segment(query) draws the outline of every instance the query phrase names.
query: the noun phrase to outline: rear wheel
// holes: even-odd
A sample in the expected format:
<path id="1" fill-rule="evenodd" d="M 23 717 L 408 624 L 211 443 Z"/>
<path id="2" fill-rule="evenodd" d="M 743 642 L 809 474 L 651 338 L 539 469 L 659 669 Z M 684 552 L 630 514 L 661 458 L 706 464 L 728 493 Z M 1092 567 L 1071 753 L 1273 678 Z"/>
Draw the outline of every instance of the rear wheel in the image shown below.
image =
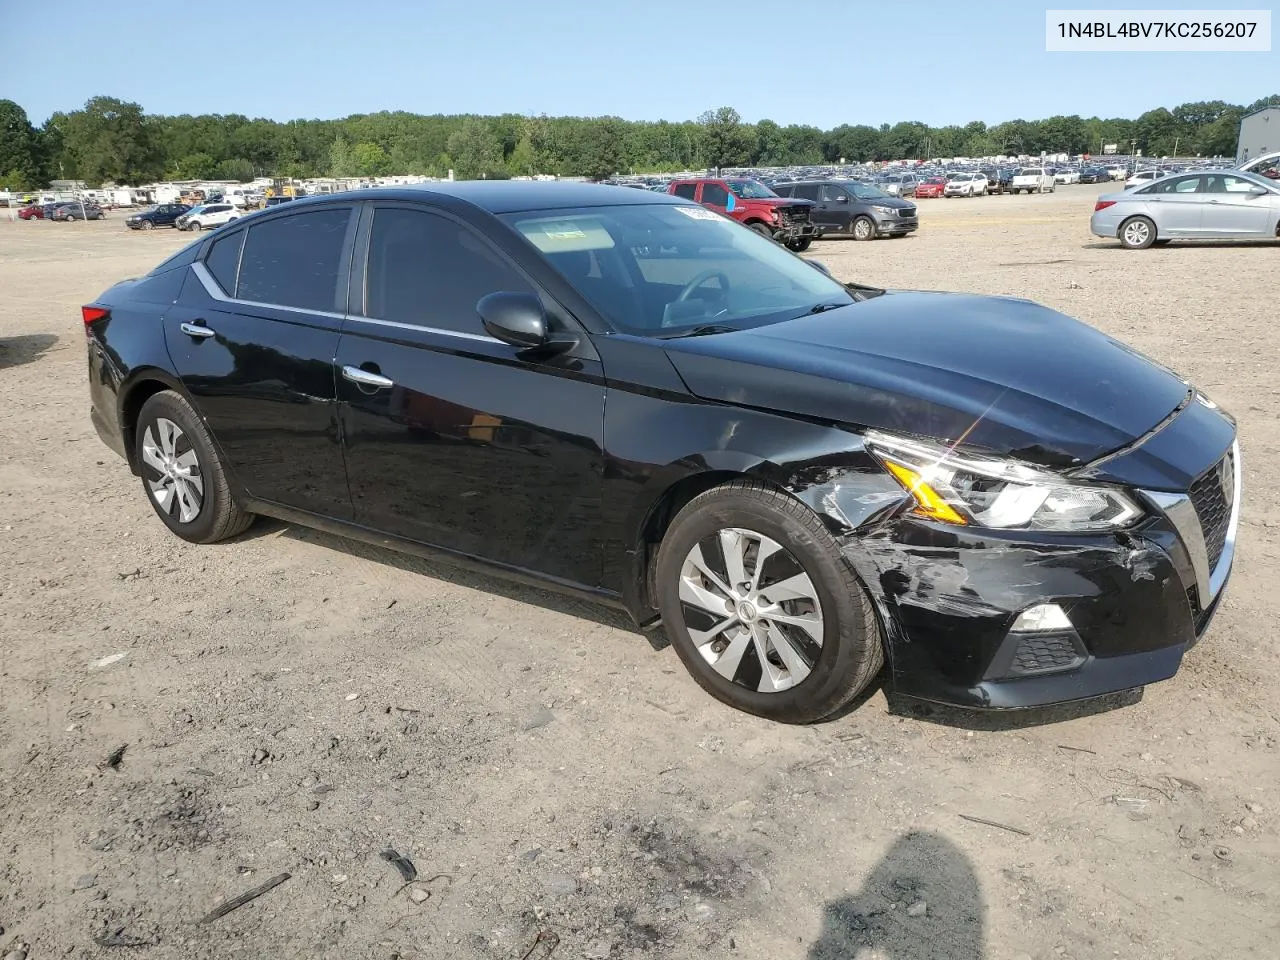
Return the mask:
<path id="1" fill-rule="evenodd" d="M 792 240 L 787 243 L 788 249 L 798 253 L 809 249 L 812 243 L 812 238 L 805 237 Z"/>
<path id="2" fill-rule="evenodd" d="M 1153 245 L 1157 240 L 1155 224 L 1149 218 L 1142 216 L 1135 216 L 1122 223 L 1119 232 L 1119 239 L 1123 246 L 1129 249 L 1146 249 Z"/>
<path id="3" fill-rule="evenodd" d="M 855 240 L 864 241 L 874 239 L 876 231 L 873 221 L 868 216 L 858 216 L 853 221 L 851 225 L 851 232 Z"/>
<path id="4" fill-rule="evenodd" d="M 233 500 L 229 483 L 205 426 L 187 400 L 175 391 L 166 390 L 153 395 L 144 403 L 135 428 L 135 454 L 148 500 L 165 525 L 178 536 L 193 543 L 212 543 L 241 533 L 253 522 L 253 515 L 240 510 Z"/>
<path id="5" fill-rule="evenodd" d="M 662 542 L 657 562 L 657 591 L 662 618 L 674 647 L 697 682 L 719 700 L 746 712 L 788 723 L 809 723 L 825 718 L 848 704 L 871 682 L 883 664 L 882 640 L 870 600 L 825 527 L 807 507 L 786 494 L 753 481 L 739 480 L 713 489 L 692 500 L 676 517 Z"/>

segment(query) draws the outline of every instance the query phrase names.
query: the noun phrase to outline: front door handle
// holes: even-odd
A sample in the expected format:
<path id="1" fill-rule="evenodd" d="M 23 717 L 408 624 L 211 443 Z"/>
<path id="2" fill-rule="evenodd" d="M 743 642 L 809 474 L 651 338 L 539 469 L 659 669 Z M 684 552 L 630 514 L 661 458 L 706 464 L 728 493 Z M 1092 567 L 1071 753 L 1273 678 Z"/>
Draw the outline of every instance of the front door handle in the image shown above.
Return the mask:
<path id="1" fill-rule="evenodd" d="M 180 324 L 181 332 L 192 337 L 199 339 L 204 339 L 212 337 L 216 335 L 216 331 L 200 323 L 192 323 L 184 322 Z"/>
<path id="2" fill-rule="evenodd" d="M 344 365 L 342 369 L 343 377 L 347 380 L 362 386 L 383 389 L 391 389 L 395 383 L 390 379 L 354 366 Z"/>

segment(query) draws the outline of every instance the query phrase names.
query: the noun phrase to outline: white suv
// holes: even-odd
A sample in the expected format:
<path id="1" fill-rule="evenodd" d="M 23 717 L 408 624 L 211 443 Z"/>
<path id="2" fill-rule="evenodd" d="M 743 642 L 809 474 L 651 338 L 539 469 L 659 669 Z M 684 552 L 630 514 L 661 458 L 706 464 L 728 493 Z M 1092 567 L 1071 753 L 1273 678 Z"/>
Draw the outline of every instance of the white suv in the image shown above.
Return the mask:
<path id="1" fill-rule="evenodd" d="M 182 230 L 190 230 L 197 231 L 219 227 L 243 215 L 242 211 L 230 203 L 220 202 L 195 207 L 176 221 L 177 227 Z"/>

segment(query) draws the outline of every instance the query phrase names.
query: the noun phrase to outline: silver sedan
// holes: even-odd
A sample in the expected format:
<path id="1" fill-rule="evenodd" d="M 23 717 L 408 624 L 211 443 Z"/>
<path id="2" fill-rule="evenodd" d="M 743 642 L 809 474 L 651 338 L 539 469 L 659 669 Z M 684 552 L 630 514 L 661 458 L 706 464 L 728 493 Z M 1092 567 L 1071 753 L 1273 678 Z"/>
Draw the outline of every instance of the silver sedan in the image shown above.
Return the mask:
<path id="1" fill-rule="evenodd" d="M 1091 221 L 1091 232 L 1097 236 L 1118 239 L 1125 248 L 1142 249 L 1176 239 L 1275 239 L 1280 236 L 1280 185 L 1266 178 L 1238 170 L 1220 170 L 1167 176 L 1140 188 L 1099 196 Z"/>

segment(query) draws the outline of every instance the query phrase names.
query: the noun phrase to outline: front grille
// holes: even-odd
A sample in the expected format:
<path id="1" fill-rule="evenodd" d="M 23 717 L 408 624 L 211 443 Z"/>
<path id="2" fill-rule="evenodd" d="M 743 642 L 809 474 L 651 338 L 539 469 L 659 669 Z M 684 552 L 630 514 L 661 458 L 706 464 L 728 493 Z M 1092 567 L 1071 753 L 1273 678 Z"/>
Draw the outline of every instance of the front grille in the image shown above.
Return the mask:
<path id="1" fill-rule="evenodd" d="M 1210 569 L 1215 568 L 1224 550 L 1230 519 L 1232 501 L 1234 497 L 1234 465 L 1233 454 L 1229 451 L 1220 461 L 1193 482 L 1189 491 L 1189 495 L 1201 525 Z"/>
<path id="2" fill-rule="evenodd" d="M 917 208 L 913 206 L 911 207 L 899 208 L 898 214 L 899 218 L 909 219 L 910 218 L 915 218 L 917 214 Z"/>
<path id="3" fill-rule="evenodd" d="M 1020 639 L 1011 667 L 1011 673 L 1018 675 L 1034 675 L 1073 668 L 1084 660 L 1072 635 L 1067 633 L 1051 634 L 1028 634 Z"/>
<path id="4" fill-rule="evenodd" d="M 779 207 L 779 213 L 781 221 L 791 223 L 807 223 L 811 220 L 809 207 L 804 206 Z"/>

